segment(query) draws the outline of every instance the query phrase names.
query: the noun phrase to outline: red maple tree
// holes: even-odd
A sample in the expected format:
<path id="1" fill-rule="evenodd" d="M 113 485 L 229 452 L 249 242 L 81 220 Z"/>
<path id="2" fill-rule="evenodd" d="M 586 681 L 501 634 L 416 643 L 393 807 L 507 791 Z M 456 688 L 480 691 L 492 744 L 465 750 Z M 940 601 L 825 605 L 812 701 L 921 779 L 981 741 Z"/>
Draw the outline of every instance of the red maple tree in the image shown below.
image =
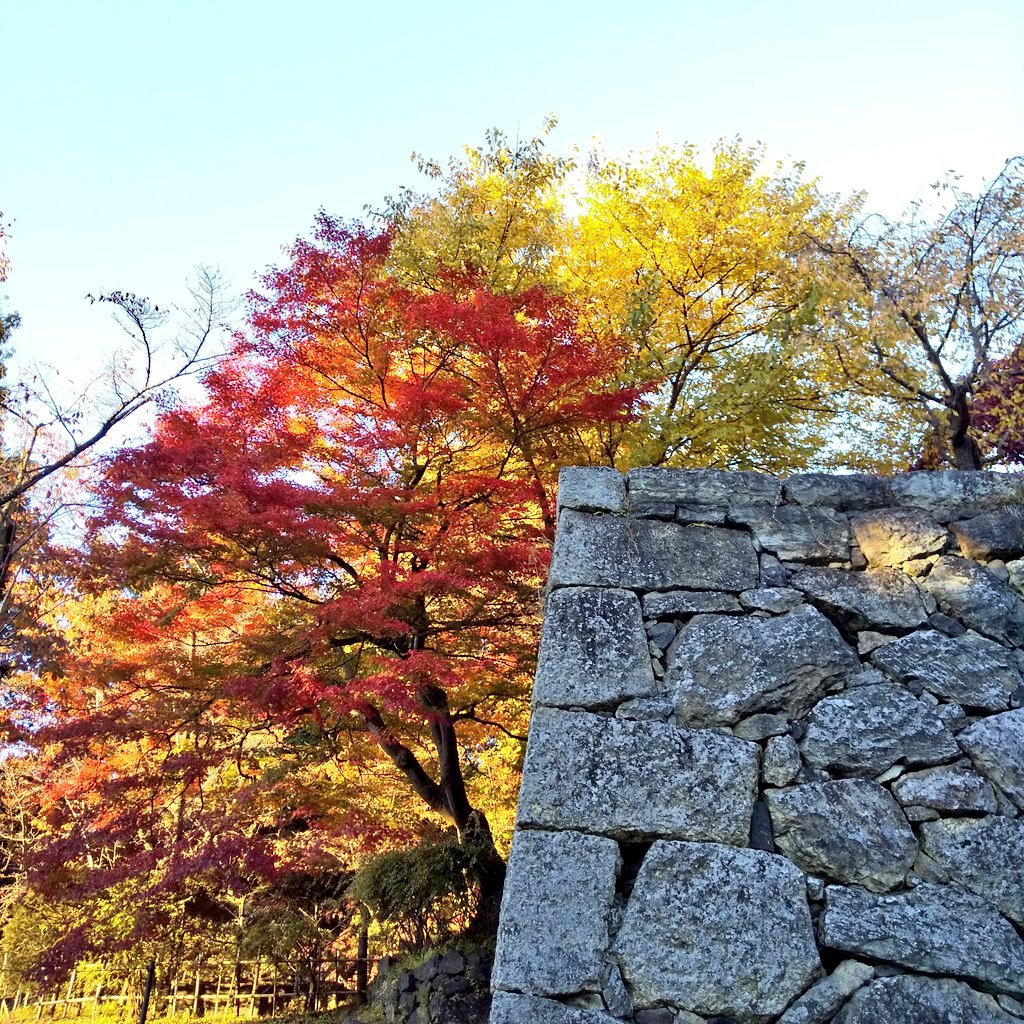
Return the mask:
<path id="1" fill-rule="evenodd" d="M 239 879 L 316 859 L 324 836 L 373 847 L 396 825 L 382 820 L 372 792 L 381 786 L 381 757 L 431 811 L 450 822 L 475 859 L 481 920 L 495 915 L 504 872 L 484 811 L 472 798 L 465 773 L 492 733 L 518 733 L 525 717 L 536 632 L 538 599 L 553 531 L 553 486 L 559 466 L 595 460 L 602 430 L 628 417 L 638 394 L 614 384 L 623 356 L 615 339 L 585 336 L 568 304 L 540 288 L 515 296 L 491 294 L 470 277 L 453 275 L 435 292 L 414 292 L 395 283 L 386 270 L 390 236 L 321 215 L 313 238 L 295 243 L 288 266 L 270 273 L 251 302 L 250 329 L 205 381 L 205 401 L 164 411 L 146 445 L 120 452 L 108 466 L 88 556 L 101 602 L 72 665 L 44 696 L 55 717 L 33 740 L 53 751 L 49 811 L 54 836 L 35 865 L 40 883 L 81 894 L 133 881 L 152 896 L 208 874 Z"/>

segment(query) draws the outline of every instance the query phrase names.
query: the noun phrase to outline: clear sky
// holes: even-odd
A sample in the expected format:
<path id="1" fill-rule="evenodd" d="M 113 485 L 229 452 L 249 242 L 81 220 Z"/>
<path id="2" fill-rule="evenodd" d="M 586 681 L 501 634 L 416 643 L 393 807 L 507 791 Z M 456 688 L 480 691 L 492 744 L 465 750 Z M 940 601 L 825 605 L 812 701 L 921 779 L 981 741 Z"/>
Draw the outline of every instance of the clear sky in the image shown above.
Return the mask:
<path id="1" fill-rule="evenodd" d="M 958 169 L 972 184 L 995 175 L 1007 157 L 1024 151 L 1024 2 L 1018 0 L 727 0 L 699 3 L 688 0 L 519 0 L 515 3 L 318 0 L 1 0 L 0 207 L 9 223 L 11 276 L 0 292 L 24 320 L 13 340 L 22 356 L 43 358 L 72 374 L 98 367 L 119 338 L 106 313 L 83 302 L 84 294 L 118 288 L 150 295 L 161 304 L 183 299 L 185 280 L 194 264 L 219 265 L 242 292 L 262 268 L 281 259 L 281 246 L 307 230 L 318 208 L 353 217 L 402 185 L 418 185 L 411 151 L 444 159 L 494 126 L 532 136 L 550 111 L 560 118 L 552 149 L 587 148 L 596 135 L 612 153 L 664 141 L 706 144 L 722 136 L 766 141 L 773 153 L 803 160 L 833 190 L 867 189 L 870 207 L 894 214 L 947 169 Z"/>

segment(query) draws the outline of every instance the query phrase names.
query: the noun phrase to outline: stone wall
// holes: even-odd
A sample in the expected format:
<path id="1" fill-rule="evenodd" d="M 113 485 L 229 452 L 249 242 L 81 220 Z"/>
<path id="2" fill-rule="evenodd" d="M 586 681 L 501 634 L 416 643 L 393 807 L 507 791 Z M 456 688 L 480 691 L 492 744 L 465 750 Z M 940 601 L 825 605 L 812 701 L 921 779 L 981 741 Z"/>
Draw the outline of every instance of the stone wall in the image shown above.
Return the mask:
<path id="1" fill-rule="evenodd" d="M 479 1024 L 486 1020 L 491 1002 L 488 986 L 492 969 L 492 956 L 487 952 L 450 949 L 431 956 L 412 967 L 403 967 L 387 958 L 378 962 L 376 975 L 369 991 L 370 1002 L 386 1024 Z"/>
<path id="2" fill-rule="evenodd" d="M 531 725 L 493 978 L 492 1024 L 724 1024 L 922 1024 L 1019 1022 L 1024 1016 L 1024 476 L 973 473 L 915 473 L 889 479 L 808 474 L 782 481 L 749 472 L 565 470 Z"/>

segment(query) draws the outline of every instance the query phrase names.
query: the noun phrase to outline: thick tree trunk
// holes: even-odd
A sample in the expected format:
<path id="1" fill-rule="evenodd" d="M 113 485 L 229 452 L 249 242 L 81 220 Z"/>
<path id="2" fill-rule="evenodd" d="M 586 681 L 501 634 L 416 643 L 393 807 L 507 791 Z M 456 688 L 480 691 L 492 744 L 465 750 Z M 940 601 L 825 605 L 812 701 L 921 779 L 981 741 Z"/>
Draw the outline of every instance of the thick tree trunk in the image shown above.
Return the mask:
<path id="1" fill-rule="evenodd" d="M 460 843 L 470 856 L 474 878 L 479 888 L 479 896 L 472 923 L 473 932 L 482 935 L 492 933 L 496 929 L 504 883 L 506 866 L 494 843 L 489 824 L 483 812 L 472 807 L 466 792 L 455 729 L 446 694 L 439 687 L 429 686 L 419 693 L 420 702 L 427 711 L 431 736 L 438 755 L 439 781 L 434 780 L 409 748 L 395 737 L 375 708 L 368 707 L 362 712 L 367 725 L 381 747 L 407 778 L 415 791 L 433 810 L 445 816 L 457 829 Z"/>
<path id="2" fill-rule="evenodd" d="M 952 430 L 950 444 L 954 468 L 958 470 L 980 470 L 982 466 L 980 449 L 971 435 L 971 414 L 966 390 L 958 386 L 953 396 L 951 424 Z"/>

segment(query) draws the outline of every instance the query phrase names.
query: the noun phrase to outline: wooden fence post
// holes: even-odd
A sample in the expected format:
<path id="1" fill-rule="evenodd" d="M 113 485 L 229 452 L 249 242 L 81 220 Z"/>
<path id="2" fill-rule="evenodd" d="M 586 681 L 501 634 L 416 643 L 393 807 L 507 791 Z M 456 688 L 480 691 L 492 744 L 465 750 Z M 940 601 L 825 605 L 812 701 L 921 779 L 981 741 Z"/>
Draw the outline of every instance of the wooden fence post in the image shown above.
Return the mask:
<path id="1" fill-rule="evenodd" d="M 147 968 L 147 973 L 140 1011 L 140 1017 L 139 1024 L 146 1024 L 150 1000 L 155 978 L 155 959 L 151 959 Z"/>

